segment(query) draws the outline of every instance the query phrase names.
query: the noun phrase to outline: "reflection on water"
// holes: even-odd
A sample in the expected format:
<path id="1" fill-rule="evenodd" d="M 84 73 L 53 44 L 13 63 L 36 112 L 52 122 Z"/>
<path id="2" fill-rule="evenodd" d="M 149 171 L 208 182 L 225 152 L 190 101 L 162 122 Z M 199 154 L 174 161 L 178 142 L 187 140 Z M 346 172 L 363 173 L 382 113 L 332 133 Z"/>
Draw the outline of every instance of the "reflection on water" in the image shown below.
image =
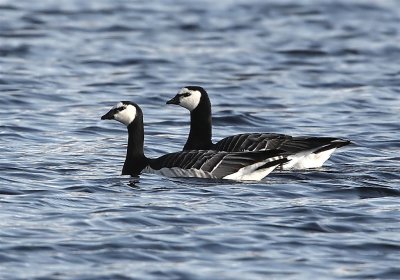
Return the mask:
<path id="1" fill-rule="evenodd" d="M 397 200 L 399 196 L 399 69 L 397 61 L 400 53 L 398 25 L 400 14 L 396 1 L 341 1 L 333 3 L 314 1 L 201 1 L 196 3 L 184 1 L 151 1 L 147 3 L 132 1 L 6 1 L 0 3 L 0 179 L 0 262 L 0 276 L 5 279 L 47 278 L 74 279 L 214 279 L 310 278 L 316 274 L 323 278 L 395 278 L 399 273 L 399 217 Z M 273 132 L 297 135 L 318 135 L 349 138 L 356 144 L 340 151 L 321 169 L 297 172 L 274 172 L 262 182 L 248 183 L 185 179 L 172 179 L 150 175 L 133 178 L 119 176 L 125 156 L 126 132 L 122 125 L 100 122 L 100 116 L 118 100 L 133 100 L 144 109 L 146 154 L 153 157 L 181 149 L 187 137 L 189 116 L 184 109 L 164 104 L 185 85 L 201 85 L 208 90 L 213 104 L 214 140 L 241 132 Z"/>

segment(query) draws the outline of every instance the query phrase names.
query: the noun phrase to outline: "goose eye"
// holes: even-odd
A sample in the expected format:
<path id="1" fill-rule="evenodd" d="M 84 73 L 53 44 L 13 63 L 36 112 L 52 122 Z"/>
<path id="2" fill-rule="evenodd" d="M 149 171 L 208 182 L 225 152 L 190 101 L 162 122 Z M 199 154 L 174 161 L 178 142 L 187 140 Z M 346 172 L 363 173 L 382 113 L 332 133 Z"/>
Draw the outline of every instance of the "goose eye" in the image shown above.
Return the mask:
<path id="1" fill-rule="evenodd" d="M 183 93 L 182 96 L 184 97 L 188 97 L 192 94 L 189 92 L 185 92 L 187 93 Z"/>
<path id="2" fill-rule="evenodd" d="M 125 107 L 119 107 L 114 109 L 115 113 L 117 113 L 125 109 Z"/>

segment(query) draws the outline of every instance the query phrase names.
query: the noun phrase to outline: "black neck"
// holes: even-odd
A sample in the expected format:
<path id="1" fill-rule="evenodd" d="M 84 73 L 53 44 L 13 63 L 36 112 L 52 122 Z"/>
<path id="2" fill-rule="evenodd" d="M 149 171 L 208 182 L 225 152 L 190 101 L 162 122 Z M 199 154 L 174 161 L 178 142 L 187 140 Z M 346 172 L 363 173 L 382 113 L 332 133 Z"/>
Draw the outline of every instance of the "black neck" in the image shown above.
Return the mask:
<path id="1" fill-rule="evenodd" d="M 125 161 L 122 172 L 122 175 L 130 175 L 135 176 L 139 175 L 142 170 L 148 165 L 148 160 L 144 154 L 144 134 L 143 121 L 138 116 L 132 123 L 128 125 L 128 141 L 127 152 Z"/>
<path id="2" fill-rule="evenodd" d="M 211 149 L 213 145 L 211 141 L 212 135 L 212 120 L 211 105 L 209 100 L 207 96 L 202 96 L 201 100 L 199 104 L 195 109 L 191 111 L 191 118 L 190 131 L 188 139 L 184 147 L 184 150 L 202 150 Z"/>

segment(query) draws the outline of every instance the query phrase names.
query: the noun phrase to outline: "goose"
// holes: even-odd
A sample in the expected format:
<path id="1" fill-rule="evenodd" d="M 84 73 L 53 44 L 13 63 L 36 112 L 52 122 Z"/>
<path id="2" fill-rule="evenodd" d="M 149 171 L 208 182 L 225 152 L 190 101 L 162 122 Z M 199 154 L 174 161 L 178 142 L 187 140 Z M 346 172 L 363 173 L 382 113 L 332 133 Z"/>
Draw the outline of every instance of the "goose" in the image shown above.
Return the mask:
<path id="1" fill-rule="evenodd" d="M 267 151 L 245 152 L 233 152 L 209 150 L 190 150 L 166 154 L 157 158 L 147 158 L 144 154 L 144 135 L 143 114 L 141 109 L 136 103 L 128 101 L 120 101 L 101 117 L 101 120 L 115 120 L 120 122 L 127 126 L 128 134 L 128 141 L 126 157 L 122 171 L 122 175 L 139 176 L 142 172 L 163 175 L 169 177 L 192 177 L 237 180 L 243 181 L 248 180 L 261 180 L 279 165 L 289 160 L 285 152 L 277 149 Z"/>
<path id="2" fill-rule="evenodd" d="M 184 151 L 196 149 L 201 150 L 208 149 L 220 151 L 234 152 L 243 151 L 259 151 L 273 149 L 280 149 L 292 154 L 289 161 L 281 166 L 282 169 L 304 169 L 321 167 L 329 158 L 336 149 L 351 143 L 351 141 L 343 139 L 330 137 L 305 137 L 307 136 L 295 137 L 283 134 L 267 133 L 244 133 L 226 137 L 216 143 L 212 143 L 211 139 L 212 135 L 212 120 L 211 105 L 209 97 L 205 89 L 199 86 L 185 86 L 173 98 L 165 103 L 170 104 L 178 105 L 185 108 L 190 111 L 190 132 L 186 143 L 183 148 Z"/>

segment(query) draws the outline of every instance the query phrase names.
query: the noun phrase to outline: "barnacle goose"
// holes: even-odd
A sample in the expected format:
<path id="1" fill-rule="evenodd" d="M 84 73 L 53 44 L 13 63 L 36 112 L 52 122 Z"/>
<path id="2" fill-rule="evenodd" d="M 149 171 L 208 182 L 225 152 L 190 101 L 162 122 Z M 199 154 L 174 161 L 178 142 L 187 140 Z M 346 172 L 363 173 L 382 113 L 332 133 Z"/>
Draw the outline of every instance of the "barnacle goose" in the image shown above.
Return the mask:
<path id="1" fill-rule="evenodd" d="M 223 139 L 214 144 L 211 140 L 212 134 L 211 102 L 205 89 L 199 86 L 188 86 L 181 89 L 176 96 L 165 103 L 169 104 L 173 104 L 182 106 L 190 111 L 190 132 L 186 143 L 183 150 L 204 149 L 211 149 L 230 152 L 241 151 L 259 151 L 273 149 L 280 149 L 294 155 L 289 157 L 290 161 L 280 166 L 284 169 L 301 169 L 321 167 L 336 149 L 351 143 L 350 141 L 338 138 L 326 137 L 295 137 L 283 134 L 265 133 L 247 133 L 230 136 Z"/>
<path id="2" fill-rule="evenodd" d="M 121 101 L 114 106 L 111 110 L 101 117 L 101 120 L 114 119 L 126 125 L 128 130 L 128 142 L 126 158 L 122 171 L 122 175 L 138 176 L 142 172 L 159 174 L 170 177 L 194 177 L 224 179 L 241 180 L 260 180 L 266 176 L 279 165 L 288 161 L 283 151 L 276 149 L 268 151 L 246 152 L 233 152 L 209 150 L 195 150 L 170 153 L 154 159 L 148 158 L 144 155 L 144 137 L 143 114 L 141 108 L 135 103 L 127 101 Z"/>

